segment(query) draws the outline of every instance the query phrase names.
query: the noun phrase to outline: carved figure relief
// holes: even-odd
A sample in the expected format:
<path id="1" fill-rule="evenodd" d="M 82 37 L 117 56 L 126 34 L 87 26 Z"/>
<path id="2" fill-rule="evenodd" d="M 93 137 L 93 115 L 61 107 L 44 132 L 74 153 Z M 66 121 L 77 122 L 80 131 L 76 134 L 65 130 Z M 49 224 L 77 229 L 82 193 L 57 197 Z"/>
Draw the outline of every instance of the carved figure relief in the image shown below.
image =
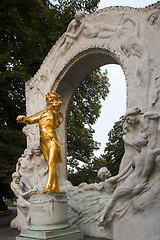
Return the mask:
<path id="1" fill-rule="evenodd" d="M 142 113 L 140 109 L 135 107 L 136 108 L 130 109 L 128 109 L 125 115 L 125 120 L 123 124 L 123 128 L 124 134 L 123 138 L 124 142 L 125 152 L 123 157 L 121 161 L 119 172 L 120 172 L 125 169 L 126 166 L 131 162 L 133 157 L 138 154 L 137 153 L 137 152 L 133 145 L 133 141 L 136 136 L 140 133 L 140 122 L 142 117 Z"/>
<path id="2" fill-rule="evenodd" d="M 158 33 L 159 32 L 160 22 L 160 17 L 159 19 L 160 13 L 160 8 L 156 8 L 158 9 L 155 9 L 148 15 L 146 19 L 151 26 L 155 28 L 155 31 L 156 29 Z"/>
<path id="3" fill-rule="evenodd" d="M 77 191 L 80 192 L 86 191 L 89 190 L 95 190 L 100 191 L 105 189 L 107 194 L 108 191 L 108 193 L 112 193 L 114 190 L 116 186 L 116 180 L 118 180 L 114 177 L 111 177 L 111 173 L 110 172 L 106 167 L 103 167 L 98 171 L 97 176 L 103 181 L 99 183 L 86 184 L 88 183 L 81 183 L 78 187 Z"/>
<path id="4" fill-rule="evenodd" d="M 159 99 L 160 89 L 160 76 L 157 76 L 155 79 L 154 84 L 155 82 L 154 88 L 155 88 L 154 92 L 152 96 L 152 103 L 151 101 L 152 106 L 155 106 Z"/>
<path id="5" fill-rule="evenodd" d="M 89 22 L 84 20 L 83 25 L 84 23 L 83 31 L 82 33 L 83 37 L 88 38 L 94 38 L 99 37 L 97 38 L 104 39 L 109 38 L 114 35 L 113 34 L 116 29 L 112 28 L 111 27 L 106 25 L 106 24 L 103 23 L 105 22 L 97 23 L 95 21 L 93 26 L 93 22 Z"/>
<path id="6" fill-rule="evenodd" d="M 17 199 L 17 207 L 20 209 L 24 216 L 25 216 L 27 225 L 30 225 L 30 209 L 29 196 L 32 194 L 30 193 L 34 193 L 38 190 L 36 189 L 30 189 L 30 190 L 26 192 L 22 191 L 21 187 L 20 186 L 21 175 L 17 172 L 16 172 L 12 174 L 13 181 L 11 183 L 11 188 L 15 195 Z"/>
<path id="7" fill-rule="evenodd" d="M 143 132 L 147 134 L 149 142 L 148 144 L 148 148 L 153 149 L 157 146 L 158 140 L 158 134 L 159 118 L 159 114 L 156 112 L 146 112 L 146 114 L 145 112 L 141 121 L 140 128 L 141 128 L 141 132 Z"/>
<path id="8" fill-rule="evenodd" d="M 75 17 L 70 23 L 68 26 L 67 30 L 64 35 L 64 36 L 61 41 L 59 45 L 59 48 L 61 48 L 61 52 L 62 56 L 64 53 L 65 52 L 69 49 L 70 49 L 70 48 L 73 43 L 75 39 L 76 40 L 84 28 L 84 25 L 81 21 L 82 17 L 83 19 L 85 15 L 84 14 L 80 9 L 75 15 Z"/>
<path id="9" fill-rule="evenodd" d="M 34 174 L 35 178 L 34 179 L 34 186 L 37 186 L 37 188 L 39 192 L 42 192 L 45 187 L 47 180 L 48 171 L 48 167 L 41 150 L 39 145 L 38 147 L 38 145 L 33 148 L 33 158 Z"/>
<path id="10" fill-rule="evenodd" d="M 35 142 L 36 142 L 36 134 L 37 130 L 36 133 L 31 127 L 27 126 L 23 127 L 22 131 L 25 135 L 27 140 L 27 146 L 28 148 L 32 148 L 33 147 Z"/>
<path id="11" fill-rule="evenodd" d="M 100 169 L 99 174 L 102 180 L 100 183 L 93 183 L 91 184 L 83 183 L 76 187 L 71 186 L 65 189 L 67 182 L 65 178 L 65 170 L 60 167 L 60 171 L 61 182 L 68 195 L 69 203 L 70 221 L 80 226 L 87 235 L 92 234 L 91 237 L 114 238 L 109 234 L 109 225 L 105 224 L 110 222 L 115 218 L 122 218 L 127 215 L 132 218 L 137 212 L 139 222 L 141 219 L 138 214 L 143 209 L 145 217 L 151 218 L 145 208 L 149 206 L 149 211 L 155 214 L 156 209 L 160 196 L 159 192 L 160 188 L 159 181 L 159 165 L 160 145 L 159 130 L 160 73 L 159 66 L 160 62 L 159 53 L 160 20 L 159 16 L 160 12 L 160 3 L 157 3 L 144 9 L 135 9 L 127 7 L 115 7 L 93 13 L 90 15 L 85 15 L 81 12 L 77 13 L 74 20 L 69 25 L 67 31 L 54 46 L 47 56 L 38 72 L 32 80 L 28 82 L 27 97 L 27 115 L 33 114 L 46 107 L 45 94 L 52 89 L 58 89 L 64 99 L 69 103 L 75 87 L 65 89 L 64 82 L 70 86 L 69 78 L 74 77 L 73 81 L 80 81 L 81 70 L 77 73 L 74 67 L 77 63 L 81 65 L 79 59 L 84 57 L 84 53 L 89 55 L 91 60 L 89 64 L 82 61 L 84 65 L 81 69 L 84 75 L 88 73 L 88 67 L 96 66 L 98 60 L 94 56 L 98 56 L 103 64 L 106 61 L 120 63 L 125 73 L 127 90 L 127 110 L 123 127 L 125 135 L 124 136 L 125 152 L 121 164 L 119 174 L 111 177 L 108 169 Z M 47 168 L 46 164 L 37 145 L 39 141 L 39 134 L 38 125 L 23 128 L 28 140 L 28 149 L 20 159 L 17 164 L 17 172 L 22 174 L 19 186 L 23 193 L 25 193 L 38 186 L 38 191 L 42 191 L 46 183 Z M 63 139 L 65 139 L 65 127 L 59 129 Z M 62 108 L 65 114 L 68 109 L 68 103 Z M 66 145 L 64 140 L 63 156 L 65 155 Z M 55 136 L 55 144 L 58 149 L 59 143 Z M 97 223 L 100 219 L 100 225 L 105 227 L 97 228 Z M 127 237 L 121 238 L 118 237 L 113 240 L 120 240 L 127 239 Z M 156 230 L 160 237 L 159 224 Z M 159 222 L 159 215 L 153 223 Z M 27 120 L 24 116 L 20 120 Z M 34 180 L 30 177 L 32 172 Z M 49 69 L 47 74 L 44 69 Z M 153 203 L 153 208 L 148 204 Z M 41 150 L 45 152 L 43 147 L 44 143 Z M 29 199 L 29 195 L 24 196 Z M 133 207 L 133 212 L 129 210 Z M 43 177 L 43 181 L 39 180 Z M 65 163 L 68 161 L 64 159 Z M 15 189 L 18 188 L 16 184 Z"/>
<path id="12" fill-rule="evenodd" d="M 156 157 L 160 154 L 160 148 L 149 149 L 147 146 L 148 142 L 147 135 L 143 133 L 144 134 L 140 134 L 134 139 L 133 144 L 139 152 L 139 154 L 135 156 L 130 164 L 130 167 L 132 167 L 132 172 L 126 179 L 123 184 L 116 188 L 110 199 L 106 205 L 103 211 L 103 213 L 99 223 L 99 226 L 105 225 L 108 222 L 112 221 L 115 216 L 114 207 L 114 206 L 119 199 L 123 198 L 123 202 L 126 201 L 126 203 L 125 208 L 129 209 L 128 208 L 130 204 L 130 200 L 128 198 L 130 195 L 130 199 L 139 194 L 147 188 L 148 180 L 154 166 Z M 121 206 L 122 208 L 124 211 L 124 206 Z M 122 212 L 118 208 L 119 213 Z M 126 196 L 126 200 L 124 200 L 125 196 Z"/>
<path id="13" fill-rule="evenodd" d="M 116 182 L 118 178 L 117 176 L 115 177 L 111 177 L 111 174 L 109 170 L 105 167 L 102 168 L 98 170 L 97 176 L 103 181 L 99 183 L 90 183 L 92 184 L 83 183 L 81 184 L 77 187 L 70 186 L 70 187 L 66 189 L 68 197 L 68 211 L 70 224 L 74 224 L 80 226 L 78 227 L 83 228 L 83 231 L 87 233 L 88 231 L 87 227 L 88 228 L 93 228 L 94 226 L 94 231 L 92 231 L 92 236 L 96 238 L 96 234 L 99 234 L 99 236 L 104 236 L 102 235 L 106 234 L 104 229 L 97 226 L 97 222 L 100 217 L 102 209 L 105 204 L 106 201 L 108 201 L 116 186 Z M 110 232 L 107 232 L 107 237 L 111 238 Z M 110 229 L 110 227 L 107 228 Z"/>
<path id="14" fill-rule="evenodd" d="M 31 84 L 29 88 L 30 88 L 30 100 L 29 104 L 30 108 L 30 112 L 27 114 L 31 115 L 35 113 L 35 108 L 38 111 L 43 110 L 41 109 L 41 105 L 40 103 L 44 101 L 46 93 L 46 86 L 48 79 L 48 72 L 46 71 L 45 75 L 41 75 L 38 80 L 35 78 L 33 82 Z M 37 104 L 37 106 L 34 105 Z"/>
<path id="15" fill-rule="evenodd" d="M 37 111 L 43 110 L 42 109 L 45 104 L 45 95 L 47 91 L 46 86 L 47 88 L 48 76 L 48 71 L 46 70 L 40 77 L 33 79 L 33 80 L 30 85 L 26 91 L 27 91 L 29 95 L 28 97 L 29 101 L 28 104 L 29 108 L 28 115 L 32 115 L 36 113 L 34 112 Z M 29 126 L 25 126 L 23 132 L 24 130 L 24 133 L 27 137 L 27 146 L 29 147 L 33 147 L 35 143 L 35 142 L 39 142 L 40 137 L 39 134 L 39 129 L 38 124 L 34 124 L 36 125 Z"/>
<path id="16" fill-rule="evenodd" d="M 18 172 L 22 177 L 22 181 L 26 187 L 27 186 L 29 187 L 27 188 L 33 187 L 34 183 L 33 172 L 33 165 L 32 158 L 33 154 L 32 149 L 29 149 L 27 148 L 18 160 L 18 162 L 16 166 L 16 172 Z"/>
<path id="17" fill-rule="evenodd" d="M 156 77 L 158 71 L 158 67 L 155 63 L 149 50 L 149 46 L 147 44 L 143 35 L 143 31 L 140 26 L 141 26 L 137 19 L 136 19 L 132 17 L 125 17 L 122 22 L 121 26 L 118 31 L 117 38 L 118 36 L 118 49 L 127 57 L 133 56 L 137 58 L 138 59 L 137 64 L 135 67 L 135 69 L 133 77 L 133 84 L 137 90 L 142 92 L 141 99 L 140 97 L 142 111 L 143 110 L 147 107 L 145 106 L 151 105 L 151 98 L 152 92 L 151 94 L 152 85 Z M 134 27 L 134 31 L 132 33 L 127 27 L 127 22 L 131 22 Z"/>

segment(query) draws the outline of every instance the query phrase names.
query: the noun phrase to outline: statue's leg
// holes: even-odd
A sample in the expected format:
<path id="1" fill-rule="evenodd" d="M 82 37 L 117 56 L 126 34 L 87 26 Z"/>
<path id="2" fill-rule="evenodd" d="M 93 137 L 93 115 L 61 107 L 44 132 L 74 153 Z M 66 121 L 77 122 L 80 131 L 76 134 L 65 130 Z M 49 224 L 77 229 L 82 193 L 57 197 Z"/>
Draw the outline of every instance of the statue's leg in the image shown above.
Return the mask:
<path id="1" fill-rule="evenodd" d="M 51 139 L 47 138 L 43 138 L 40 140 L 40 144 L 42 151 L 43 154 L 48 166 L 48 178 L 49 176 L 49 140 Z M 52 187 L 48 185 L 48 181 L 47 179 L 47 184 L 43 191 L 41 192 L 43 193 L 47 193 L 51 192 Z"/>
<path id="2" fill-rule="evenodd" d="M 114 214 L 115 213 L 110 210 L 114 207 L 114 206 L 117 200 L 118 199 L 130 193 L 131 193 L 132 189 L 133 188 L 127 187 L 129 188 L 123 187 L 121 187 L 114 191 L 113 193 L 109 200 L 105 206 L 100 219 L 98 226 L 103 226 L 103 225 L 106 220 L 106 218 L 109 219 L 113 218 Z"/>
<path id="3" fill-rule="evenodd" d="M 41 139 L 40 144 L 42 152 L 47 163 L 48 166 L 48 161 L 49 153 L 47 148 L 46 141 L 48 139 L 44 138 L 46 139 Z"/>
<path id="4" fill-rule="evenodd" d="M 56 168 L 56 164 L 58 155 L 58 147 L 54 140 L 50 139 L 47 139 L 46 143 L 45 141 L 46 148 L 47 146 L 48 160 L 48 177 L 47 184 L 44 190 L 43 189 L 43 193 L 48 192 L 58 192 L 60 191 L 59 188 L 58 173 Z"/>
<path id="5" fill-rule="evenodd" d="M 102 215 L 99 221 L 98 226 L 100 227 L 101 225 L 102 227 L 105 221 L 105 217 L 106 217 L 108 213 L 110 208 L 111 208 L 111 205 L 112 207 L 115 200 L 116 200 L 115 196 L 111 196 L 110 200 L 108 202 L 105 206 L 103 210 Z"/>
<path id="6" fill-rule="evenodd" d="M 49 166 L 51 170 L 50 175 L 48 177 L 48 181 L 49 179 L 52 185 L 52 192 L 60 192 L 59 185 L 58 177 L 58 173 L 56 168 L 56 164 L 58 155 L 58 151 L 59 149 L 57 145 L 54 140 L 52 140 L 50 145 L 49 158 Z"/>
<path id="7" fill-rule="evenodd" d="M 17 205 L 18 207 L 21 211 L 24 216 L 25 216 L 27 225 L 29 226 L 31 223 L 30 207 L 30 202 L 22 198 L 21 197 L 21 201 L 16 202 L 19 203 Z"/>

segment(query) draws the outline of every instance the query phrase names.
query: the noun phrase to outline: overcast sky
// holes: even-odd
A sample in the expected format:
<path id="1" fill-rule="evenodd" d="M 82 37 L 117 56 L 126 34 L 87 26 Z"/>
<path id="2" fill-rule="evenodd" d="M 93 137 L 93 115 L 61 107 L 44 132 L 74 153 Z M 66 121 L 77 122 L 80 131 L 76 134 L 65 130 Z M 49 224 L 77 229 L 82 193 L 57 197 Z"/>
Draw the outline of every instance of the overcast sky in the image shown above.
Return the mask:
<path id="1" fill-rule="evenodd" d="M 107 141 L 108 137 L 107 138 L 108 133 L 112 128 L 115 122 L 118 121 L 120 116 L 124 115 L 126 108 L 126 88 L 124 75 L 122 70 L 120 66 L 114 65 L 108 65 L 102 68 L 102 69 L 106 68 L 108 72 L 108 76 L 111 84 L 110 91 L 109 95 L 103 103 L 102 102 L 103 106 L 101 111 L 101 115 L 94 126 L 95 132 L 94 136 L 94 140 L 95 140 L 101 143 L 101 148 L 100 150 L 95 152 L 95 155 L 98 156 L 102 153 L 103 153 L 105 145 Z M 99 9 L 112 6 L 123 6 L 140 7 L 144 7 L 157 2 L 158 1 L 150 0 L 101 0 L 99 5 Z"/>

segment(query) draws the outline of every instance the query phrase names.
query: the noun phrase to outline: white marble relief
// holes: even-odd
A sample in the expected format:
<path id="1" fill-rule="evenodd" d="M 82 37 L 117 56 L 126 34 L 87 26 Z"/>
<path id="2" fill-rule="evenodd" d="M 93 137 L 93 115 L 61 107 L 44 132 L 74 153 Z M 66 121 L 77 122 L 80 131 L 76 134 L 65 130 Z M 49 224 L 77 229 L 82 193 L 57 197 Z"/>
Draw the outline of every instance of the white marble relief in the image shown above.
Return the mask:
<path id="1" fill-rule="evenodd" d="M 45 108 L 45 95 L 52 89 L 57 90 L 65 104 L 62 110 L 66 120 L 66 115 L 71 97 L 81 80 L 90 72 L 95 68 L 107 63 L 119 63 L 123 68 L 126 80 L 127 94 L 127 108 L 123 127 L 124 133 L 125 154 L 122 159 L 119 172 L 117 176 L 111 176 L 107 169 L 102 169 L 98 172 L 103 182 L 90 184 L 82 183 L 77 187 L 73 187 L 66 179 L 66 125 L 60 127 L 59 132 L 63 159 L 63 163 L 59 168 L 59 177 L 63 190 L 67 192 L 68 198 L 70 222 L 79 226 L 86 235 L 93 237 L 97 237 L 108 238 L 116 240 L 122 240 L 126 239 L 130 240 L 137 239 L 142 240 L 159 239 L 160 233 L 157 223 L 160 219 L 159 213 L 156 209 L 160 198 L 159 191 L 159 172 L 160 166 L 159 162 L 160 130 L 159 120 L 160 96 L 160 69 L 159 71 L 160 60 L 159 56 L 160 46 L 159 38 L 160 34 L 160 3 L 158 2 L 152 6 L 140 9 L 135 9 L 127 7 L 117 7 L 109 8 L 87 15 L 80 11 L 70 23 L 66 32 L 55 45 L 48 54 L 39 70 L 33 78 L 26 83 L 27 116 L 33 114 Z M 21 174 L 20 187 L 24 193 L 29 191 L 37 186 L 39 193 L 46 183 L 47 169 L 43 157 L 39 148 L 39 131 L 37 127 L 29 126 L 29 128 L 24 128 L 23 131 L 27 138 L 27 149 L 19 159 L 16 168 L 16 172 Z M 144 221 L 143 227 L 145 234 L 141 234 L 140 229 L 138 232 L 138 222 Z M 133 223 L 133 231 L 131 231 L 130 218 L 136 219 Z M 24 215 L 21 210 L 18 214 L 18 219 L 22 219 Z M 86 56 L 88 56 L 87 61 L 82 61 Z M 149 231 L 149 226 L 152 226 L 153 231 Z M 104 226 L 98 227 L 98 222 Z"/>

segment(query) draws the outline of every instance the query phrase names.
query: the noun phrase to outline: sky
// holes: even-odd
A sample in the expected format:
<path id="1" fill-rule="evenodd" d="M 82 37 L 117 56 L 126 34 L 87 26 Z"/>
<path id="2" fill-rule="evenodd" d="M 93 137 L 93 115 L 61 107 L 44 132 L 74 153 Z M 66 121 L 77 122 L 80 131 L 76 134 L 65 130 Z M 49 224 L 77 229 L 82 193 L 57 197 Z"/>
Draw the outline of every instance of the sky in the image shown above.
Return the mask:
<path id="1" fill-rule="evenodd" d="M 94 140 L 95 140 L 101 143 L 101 147 L 100 150 L 96 151 L 94 155 L 98 156 L 104 152 L 104 148 L 108 139 L 108 134 L 109 132 L 112 128 L 115 122 L 118 121 L 121 116 L 125 114 L 126 108 L 126 87 L 125 78 L 121 67 L 116 65 L 108 65 L 102 67 L 102 70 L 107 69 L 109 81 L 111 85 L 109 94 L 105 101 L 102 102 L 102 106 L 100 118 L 97 120 L 96 124 L 94 124 L 93 128 L 95 129 Z M 150 0 L 101 0 L 99 4 L 99 9 L 101 9 L 112 6 L 124 6 L 139 7 L 144 7 L 157 2 L 158 1 Z"/>

